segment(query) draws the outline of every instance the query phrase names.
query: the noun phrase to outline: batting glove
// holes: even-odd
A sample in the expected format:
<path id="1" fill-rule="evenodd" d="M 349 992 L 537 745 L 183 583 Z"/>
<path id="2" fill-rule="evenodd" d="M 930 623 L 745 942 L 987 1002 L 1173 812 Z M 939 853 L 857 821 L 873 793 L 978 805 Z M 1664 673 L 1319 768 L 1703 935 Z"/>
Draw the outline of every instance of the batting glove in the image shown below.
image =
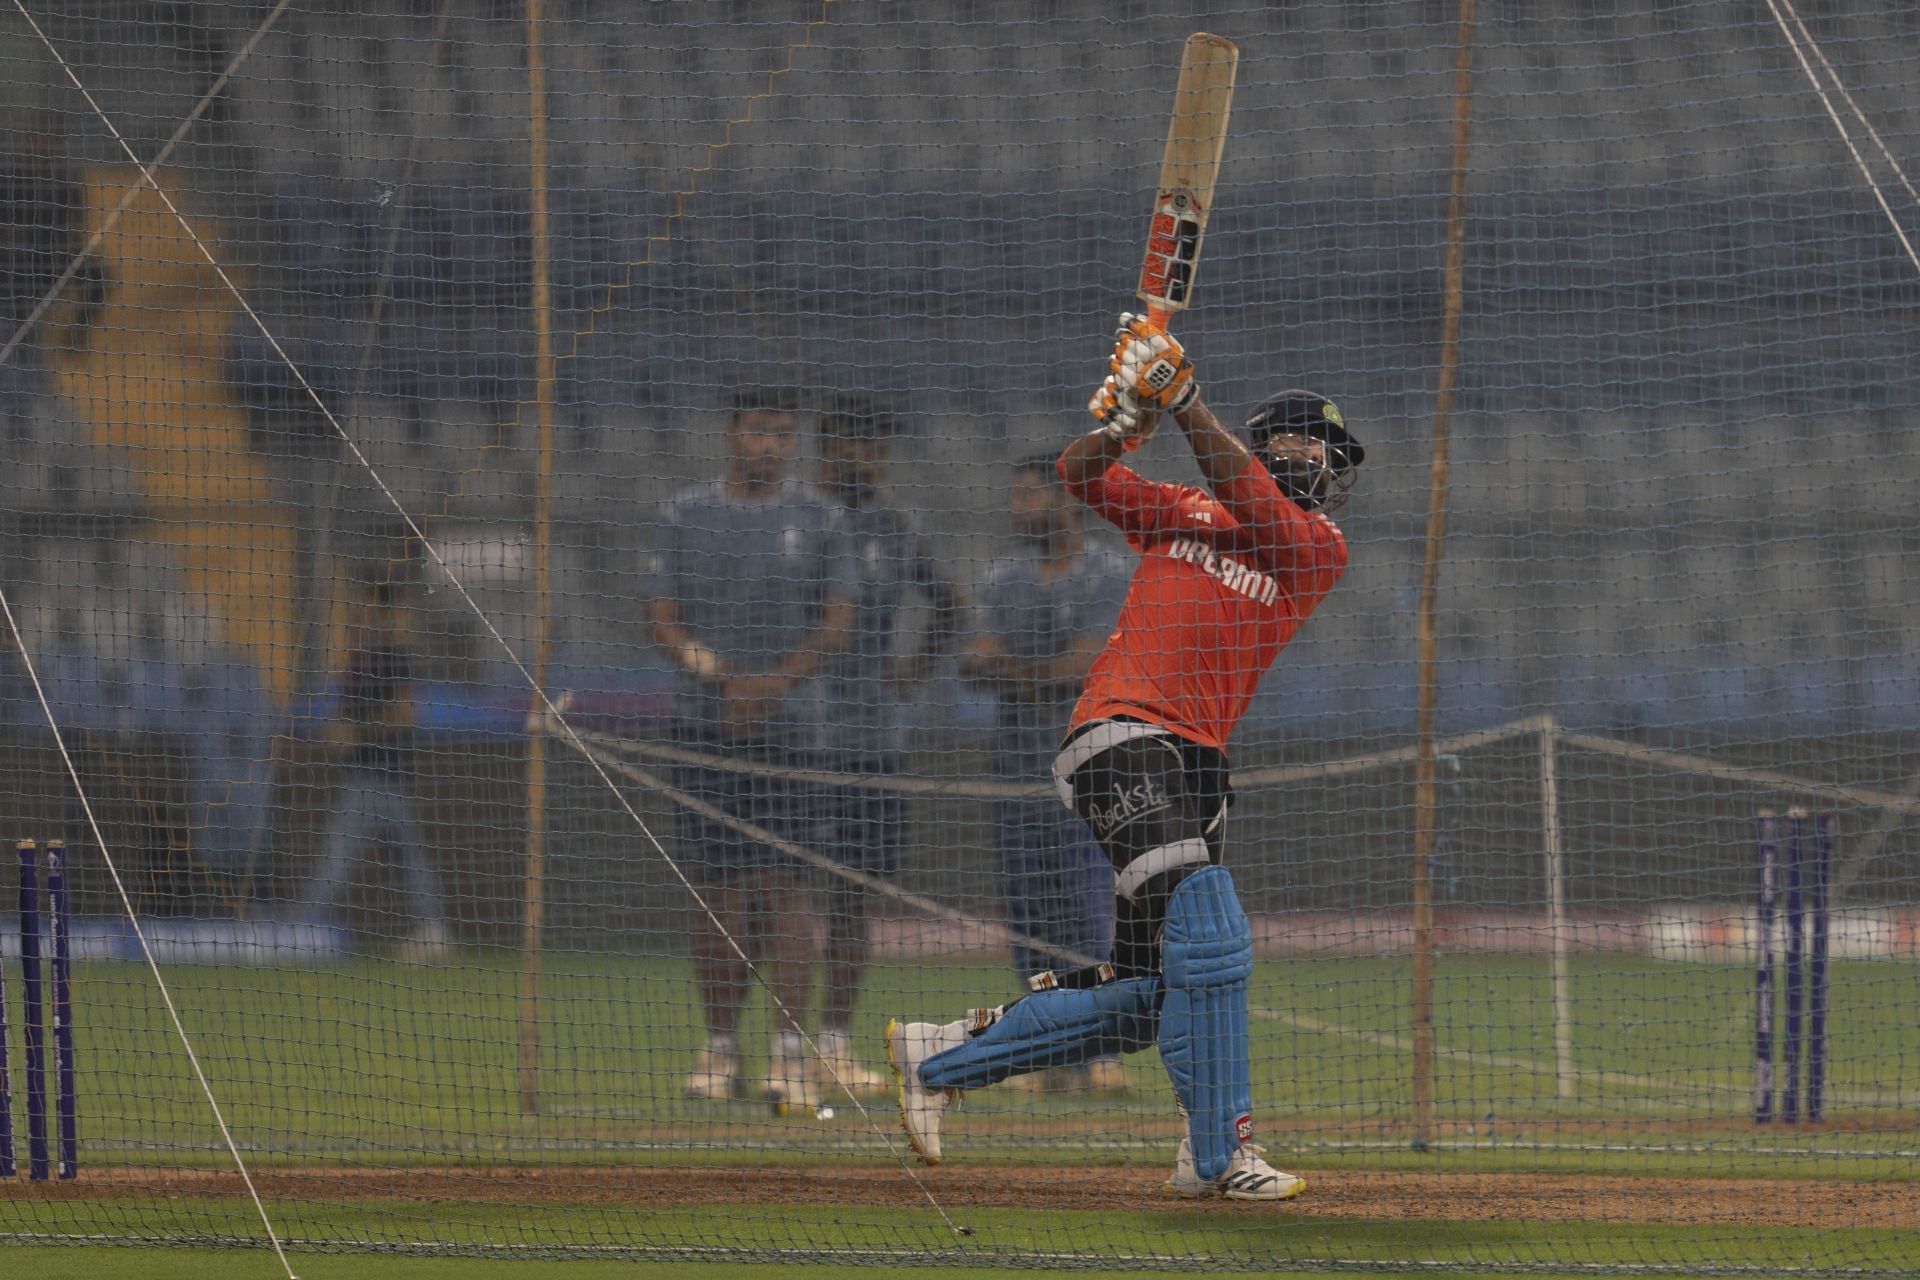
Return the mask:
<path id="1" fill-rule="evenodd" d="M 1121 389 L 1131 394 L 1144 409 L 1156 412 L 1177 413 L 1186 408 L 1198 393 L 1191 363 L 1179 342 L 1149 319 L 1123 312 L 1110 367 Z"/>
<path id="2" fill-rule="evenodd" d="M 1144 438 L 1144 430 L 1156 416 L 1143 407 L 1133 394 L 1121 388 L 1116 377 L 1110 374 L 1103 382 L 1089 401 L 1088 409 L 1100 425 L 1097 429 L 1114 441 L 1125 443 Z"/>

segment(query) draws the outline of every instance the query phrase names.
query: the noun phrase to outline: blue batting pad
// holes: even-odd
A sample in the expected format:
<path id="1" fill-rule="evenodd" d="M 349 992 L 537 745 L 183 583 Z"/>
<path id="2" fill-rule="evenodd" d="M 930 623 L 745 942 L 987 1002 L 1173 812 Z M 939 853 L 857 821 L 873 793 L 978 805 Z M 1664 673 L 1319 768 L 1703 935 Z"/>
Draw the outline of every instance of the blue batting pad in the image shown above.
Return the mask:
<path id="1" fill-rule="evenodd" d="M 1196 1174 L 1205 1181 L 1224 1173 L 1231 1155 L 1250 1130 L 1251 1099 L 1248 1036 L 1248 983 L 1253 967 L 1252 933 L 1225 868 L 1211 867 L 1183 879 L 1170 898 L 1163 935 L 1162 977 L 1165 988 L 1157 1040 L 1163 1061 L 1187 1114 Z"/>
<path id="2" fill-rule="evenodd" d="M 1090 989 L 1050 991 L 1026 996 L 1010 1006 L 991 1026 L 962 1045 L 929 1058 L 920 1068 L 919 1078 L 927 1087 L 972 1089 L 994 1084 L 1008 1077 L 1051 1067 L 1080 1065 L 1100 1057 L 1139 1050 L 1155 1042 L 1155 1010 L 1161 989 L 1157 977 L 1129 978 Z"/>

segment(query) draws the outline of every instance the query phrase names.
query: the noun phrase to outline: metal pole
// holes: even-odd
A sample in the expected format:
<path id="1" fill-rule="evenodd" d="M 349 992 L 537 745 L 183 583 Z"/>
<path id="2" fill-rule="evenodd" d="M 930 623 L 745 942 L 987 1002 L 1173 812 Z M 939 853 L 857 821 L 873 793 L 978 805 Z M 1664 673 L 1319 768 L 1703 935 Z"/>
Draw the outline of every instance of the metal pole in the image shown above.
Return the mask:
<path id="1" fill-rule="evenodd" d="M 542 0 L 526 0 L 529 115 L 529 158 L 531 201 L 532 305 L 536 340 L 537 472 L 534 550 L 534 638 L 530 671 L 537 689 L 545 690 L 550 649 L 552 472 L 555 364 L 551 317 L 552 300 L 547 170 L 547 102 L 542 45 Z M 529 730 L 527 737 L 527 819 L 524 862 L 523 966 L 520 993 L 520 1108 L 523 1115 L 537 1115 L 540 1107 L 540 1009 L 544 913 L 546 837 L 546 735 Z"/>
<path id="2" fill-rule="evenodd" d="M 1452 172 L 1445 273 L 1442 346 L 1430 464 L 1430 492 L 1419 615 L 1419 687 L 1412 882 L 1414 946 L 1411 995 L 1413 1146 L 1425 1149 L 1433 1137 L 1433 908 L 1429 869 L 1436 831 L 1436 760 L 1434 742 L 1437 693 L 1437 608 L 1440 564 L 1444 542 L 1449 479 L 1449 444 L 1456 378 L 1463 289 L 1465 199 L 1470 143 L 1472 68 L 1471 49 L 1475 0 L 1460 0 L 1456 64 Z"/>
<path id="3" fill-rule="evenodd" d="M 1566 923 L 1565 867 L 1558 806 L 1556 722 L 1551 716 L 1544 718 L 1541 733 L 1542 831 L 1548 886 L 1551 979 L 1557 1097 L 1567 1100 L 1577 1096 L 1577 1083 L 1572 1044 L 1572 1010 L 1569 973 L 1569 946 Z"/>

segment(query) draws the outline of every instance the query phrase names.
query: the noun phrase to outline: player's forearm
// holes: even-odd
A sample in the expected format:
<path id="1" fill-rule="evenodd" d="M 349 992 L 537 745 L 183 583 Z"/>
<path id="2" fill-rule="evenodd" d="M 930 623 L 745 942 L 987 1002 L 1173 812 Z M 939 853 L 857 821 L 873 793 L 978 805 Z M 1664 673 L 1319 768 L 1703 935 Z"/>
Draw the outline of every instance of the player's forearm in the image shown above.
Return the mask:
<path id="1" fill-rule="evenodd" d="M 1246 445 L 1226 429 L 1211 412 L 1202 398 L 1196 395 L 1189 405 L 1175 414 L 1175 419 L 1185 435 L 1208 488 L 1214 491 L 1243 473 L 1251 463 L 1252 457 Z"/>
<path id="2" fill-rule="evenodd" d="M 1063 451 L 1056 465 L 1057 473 L 1065 484 L 1077 494 L 1102 477 L 1125 453 L 1124 443 L 1103 431 L 1094 431 L 1076 440 Z"/>

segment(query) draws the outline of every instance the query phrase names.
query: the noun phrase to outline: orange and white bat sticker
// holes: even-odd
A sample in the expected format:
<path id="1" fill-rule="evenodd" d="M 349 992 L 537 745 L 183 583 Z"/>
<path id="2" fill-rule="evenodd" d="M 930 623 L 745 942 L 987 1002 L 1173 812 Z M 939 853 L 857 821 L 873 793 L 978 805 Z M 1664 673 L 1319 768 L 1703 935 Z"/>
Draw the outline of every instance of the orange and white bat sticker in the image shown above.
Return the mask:
<path id="1" fill-rule="evenodd" d="M 1143 298 L 1163 304 L 1171 309 L 1185 307 L 1191 294 L 1205 214 L 1199 203 L 1185 189 L 1160 192 L 1151 224 L 1138 292 Z"/>

